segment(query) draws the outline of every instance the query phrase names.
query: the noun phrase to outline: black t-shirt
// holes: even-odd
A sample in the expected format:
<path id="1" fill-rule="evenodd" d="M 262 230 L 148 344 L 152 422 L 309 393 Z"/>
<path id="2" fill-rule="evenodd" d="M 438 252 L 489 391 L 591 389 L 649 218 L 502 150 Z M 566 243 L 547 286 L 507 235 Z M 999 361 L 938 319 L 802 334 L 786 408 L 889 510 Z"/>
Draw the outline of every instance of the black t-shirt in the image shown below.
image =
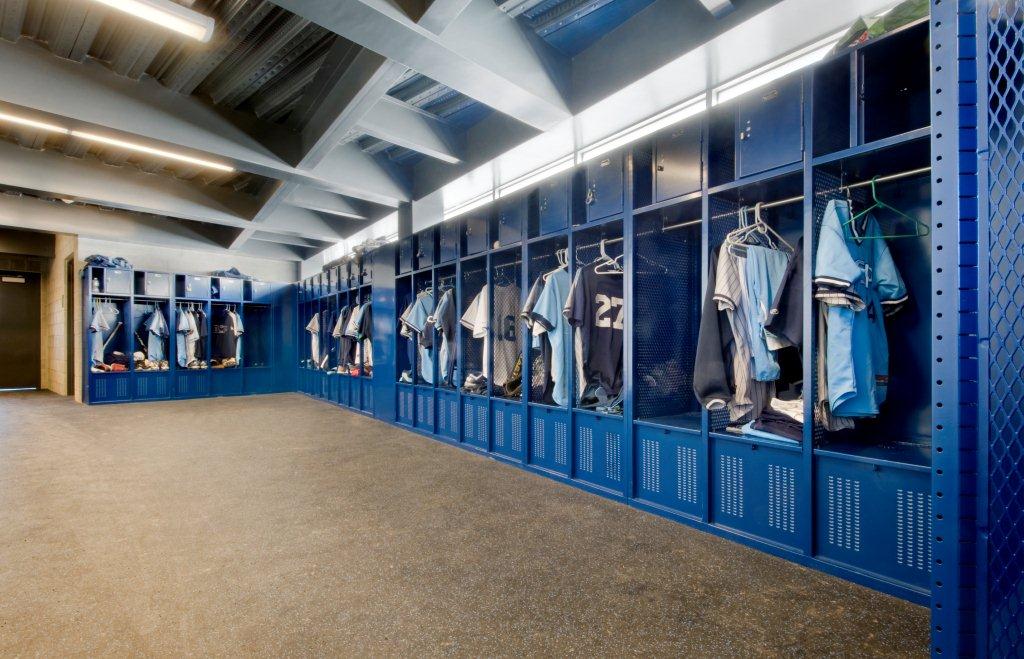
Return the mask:
<path id="1" fill-rule="evenodd" d="M 564 314 L 569 323 L 580 331 L 580 353 L 577 357 L 582 359 L 582 369 L 587 381 L 580 384 L 600 384 L 610 396 L 617 395 L 622 386 L 622 368 L 625 308 L 623 298 L 623 274 L 599 274 L 595 271 L 596 263 L 578 270 L 570 290 Z"/>
<path id="2" fill-rule="evenodd" d="M 212 327 L 213 341 L 213 350 L 215 358 L 224 359 L 230 358 L 236 356 L 238 337 L 234 330 L 234 322 L 230 314 L 225 310 L 218 313 L 214 320 Z"/>

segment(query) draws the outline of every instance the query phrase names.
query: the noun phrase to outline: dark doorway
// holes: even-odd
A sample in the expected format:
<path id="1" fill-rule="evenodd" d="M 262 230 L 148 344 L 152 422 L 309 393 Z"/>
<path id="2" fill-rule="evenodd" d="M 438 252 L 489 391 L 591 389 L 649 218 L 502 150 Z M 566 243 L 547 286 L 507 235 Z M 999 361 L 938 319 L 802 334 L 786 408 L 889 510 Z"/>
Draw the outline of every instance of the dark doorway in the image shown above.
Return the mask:
<path id="1" fill-rule="evenodd" d="M 75 297 L 76 281 L 74 256 L 69 256 L 65 262 L 65 288 L 64 303 L 65 307 L 66 371 L 66 395 L 75 396 L 75 384 L 76 364 L 74 346 L 75 348 L 75 329 L 74 325 L 75 309 Z"/>
<path id="2" fill-rule="evenodd" d="M 40 280 L 38 274 L 5 272 L 0 271 L 0 389 L 21 388 L 38 388 L 40 384 Z"/>

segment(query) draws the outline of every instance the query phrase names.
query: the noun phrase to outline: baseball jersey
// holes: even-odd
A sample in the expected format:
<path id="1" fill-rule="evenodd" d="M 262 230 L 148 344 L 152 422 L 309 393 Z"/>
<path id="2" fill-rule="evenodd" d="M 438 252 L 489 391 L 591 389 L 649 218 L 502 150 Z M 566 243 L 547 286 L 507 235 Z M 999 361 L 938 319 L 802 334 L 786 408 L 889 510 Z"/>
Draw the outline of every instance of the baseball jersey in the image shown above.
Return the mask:
<path id="1" fill-rule="evenodd" d="M 482 373 L 485 377 L 490 378 L 490 355 L 491 345 L 489 309 L 490 305 L 489 300 L 490 296 L 489 287 L 485 285 L 469 304 L 460 320 L 460 324 L 470 331 L 470 339 L 483 339 L 483 354 Z"/>
<path id="2" fill-rule="evenodd" d="M 111 329 L 102 310 L 102 304 L 95 307 L 92 319 L 89 326 L 90 334 L 90 351 L 92 363 L 96 365 L 104 363 L 104 348 L 105 336 Z"/>
<path id="3" fill-rule="evenodd" d="M 520 309 L 520 288 L 515 284 L 493 287 L 493 322 L 491 327 L 493 336 L 492 344 L 494 383 L 510 389 L 515 385 L 515 365 L 521 353 L 520 343 L 518 339 L 519 324 L 517 320 Z"/>
<path id="4" fill-rule="evenodd" d="M 885 401 L 889 375 L 887 338 L 883 318 L 898 310 L 908 299 L 908 293 L 875 218 L 869 214 L 853 224 L 848 222 L 851 216 L 848 202 L 833 199 L 828 205 L 823 218 L 816 257 L 813 282 L 815 298 L 827 306 L 826 365 L 828 399 L 833 415 L 849 417 L 870 417 L 878 414 L 880 404 Z"/>
<path id="5" fill-rule="evenodd" d="M 320 318 L 319 314 L 314 314 L 305 328 L 310 335 L 310 355 L 313 368 L 318 368 L 320 363 L 319 337 L 320 329 Z"/>
<path id="6" fill-rule="evenodd" d="M 433 350 L 417 338 L 423 335 L 427 328 L 427 321 L 435 307 L 433 295 L 428 293 L 419 293 L 413 303 L 403 315 L 401 321 L 417 335 L 415 342 L 418 355 L 419 376 L 427 383 L 434 384 Z"/>
<path id="7" fill-rule="evenodd" d="M 543 286 L 529 313 L 534 322 L 534 331 L 542 331 L 542 338 L 546 337 L 551 347 L 550 370 L 552 384 L 551 395 L 553 401 L 560 406 L 567 405 L 569 397 L 569 379 L 566 367 L 566 352 L 569 343 L 570 329 L 569 321 L 563 312 L 568 299 L 571 284 L 569 275 L 566 269 L 560 268 L 546 275 Z"/>
<path id="8" fill-rule="evenodd" d="M 156 307 L 145 323 L 145 327 L 147 331 L 147 358 L 151 360 L 158 361 L 166 359 L 165 352 L 165 341 L 168 336 L 168 327 L 165 319 L 160 309 Z"/>
<path id="9" fill-rule="evenodd" d="M 563 313 L 569 324 L 576 328 L 578 340 L 577 356 L 581 387 L 591 384 L 601 385 L 609 396 L 616 396 L 622 387 L 622 367 L 625 307 L 623 297 L 623 278 L 621 273 L 601 274 L 596 272 L 596 264 L 592 264 L 579 270 L 571 286 Z"/>

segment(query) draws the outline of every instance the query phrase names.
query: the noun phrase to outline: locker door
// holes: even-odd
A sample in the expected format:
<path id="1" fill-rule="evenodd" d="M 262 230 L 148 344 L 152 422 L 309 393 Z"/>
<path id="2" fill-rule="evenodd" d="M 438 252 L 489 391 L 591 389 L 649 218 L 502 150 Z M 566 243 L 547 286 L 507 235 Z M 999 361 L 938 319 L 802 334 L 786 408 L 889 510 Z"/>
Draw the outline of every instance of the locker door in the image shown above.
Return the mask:
<path id="1" fill-rule="evenodd" d="M 440 230 L 439 249 L 440 253 L 439 258 L 440 263 L 458 259 L 459 237 L 460 226 L 457 219 L 441 223 Z"/>
<path id="2" fill-rule="evenodd" d="M 546 234 L 564 230 L 568 225 L 570 203 L 569 188 L 569 176 L 558 176 L 546 180 L 541 183 L 539 189 L 539 228 L 540 234 Z"/>
<path id="3" fill-rule="evenodd" d="M 738 177 L 745 177 L 799 161 L 803 155 L 802 116 L 803 94 L 802 78 L 797 76 L 780 80 L 757 91 L 743 96 L 739 102 L 737 110 L 738 130 L 737 153 Z"/>
<path id="4" fill-rule="evenodd" d="M 506 245 L 519 242 L 522 238 L 522 230 L 527 213 L 527 198 L 517 195 L 515 196 L 501 199 L 498 203 L 498 240 L 500 245 Z"/>
<path id="5" fill-rule="evenodd" d="M 600 156 L 589 162 L 586 167 L 587 181 L 586 201 L 587 209 L 587 221 L 594 221 L 606 218 L 621 213 L 623 208 L 623 162 L 621 154 L 613 154 L 605 156 Z"/>
<path id="6" fill-rule="evenodd" d="M 677 127 L 663 133 L 656 137 L 654 146 L 655 156 L 655 201 L 658 202 L 701 190 L 701 138 L 700 123 Z"/>

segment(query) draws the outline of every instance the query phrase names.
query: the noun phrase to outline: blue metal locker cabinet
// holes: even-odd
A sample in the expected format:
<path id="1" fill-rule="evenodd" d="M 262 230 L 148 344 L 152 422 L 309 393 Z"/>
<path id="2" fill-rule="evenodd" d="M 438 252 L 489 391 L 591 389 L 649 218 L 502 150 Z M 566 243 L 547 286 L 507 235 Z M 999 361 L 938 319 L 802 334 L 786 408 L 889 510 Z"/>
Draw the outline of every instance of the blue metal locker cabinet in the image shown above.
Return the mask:
<path id="1" fill-rule="evenodd" d="M 446 262 L 456 260 L 459 255 L 460 231 L 461 226 L 459 220 L 453 219 L 441 223 L 439 227 L 439 262 Z"/>
<path id="2" fill-rule="evenodd" d="M 701 190 L 702 177 L 701 168 L 701 122 L 692 122 L 685 125 L 672 128 L 657 135 L 654 140 L 654 202 L 660 202 Z"/>
<path id="3" fill-rule="evenodd" d="M 414 268 L 420 269 L 432 266 L 434 264 L 437 251 L 437 237 L 435 229 L 431 227 L 416 234 L 416 250 Z"/>
<path id="4" fill-rule="evenodd" d="M 569 224 L 569 219 L 571 204 L 570 194 L 572 178 L 568 175 L 558 175 L 545 180 L 540 183 L 538 191 L 538 218 L 539 234 L 543 235 L 564 230 Z"/>
<path id="5" fill-rule="evenodd" d="M 624 161 L 621 152 L 599 156 L 589 161 L 585 166 L 586 176 L 586 190 L 585 194 L 586 218 L 589 223 L 617 215 L 622 212 L 624 205 L 623 201 L 624 193 L 623 189 L 624 179 L 623 167 Z"/>
<path id="6" fill-rule="evenodd" d="M 522 240 L 523 230 L 527 220 L 528 199 L 527 195 L 517 194 L 501 198 L 497 203 L 497 242 L 502 246 L 518 243 Z"/>
<path id="7" fill-rule="evenodd" d="M 778 81 L 741 97 L 737 105 L 737 122 L 738 138 L 736 144 L 737 177 L 742 178 L 800 161 L 803 156 L 803 135 L 802 126 L 803 104 L 803 77 L 799 73 Z"/>
<path id="8" fill-rule="evenodd" d="M 488 248 L 488 220 L 489 210 L 476 211 L 462 218 L 463 253 L 466 255 L 475 254 L 483 251 Z"/>
<path id="9" fill-rule="evenodd" d="M 197 275 L 176 275 L 176 285 L 178 297 L 187 298 L 191 300 L 205 300 L 210 298 L 210 278 Z"/>

